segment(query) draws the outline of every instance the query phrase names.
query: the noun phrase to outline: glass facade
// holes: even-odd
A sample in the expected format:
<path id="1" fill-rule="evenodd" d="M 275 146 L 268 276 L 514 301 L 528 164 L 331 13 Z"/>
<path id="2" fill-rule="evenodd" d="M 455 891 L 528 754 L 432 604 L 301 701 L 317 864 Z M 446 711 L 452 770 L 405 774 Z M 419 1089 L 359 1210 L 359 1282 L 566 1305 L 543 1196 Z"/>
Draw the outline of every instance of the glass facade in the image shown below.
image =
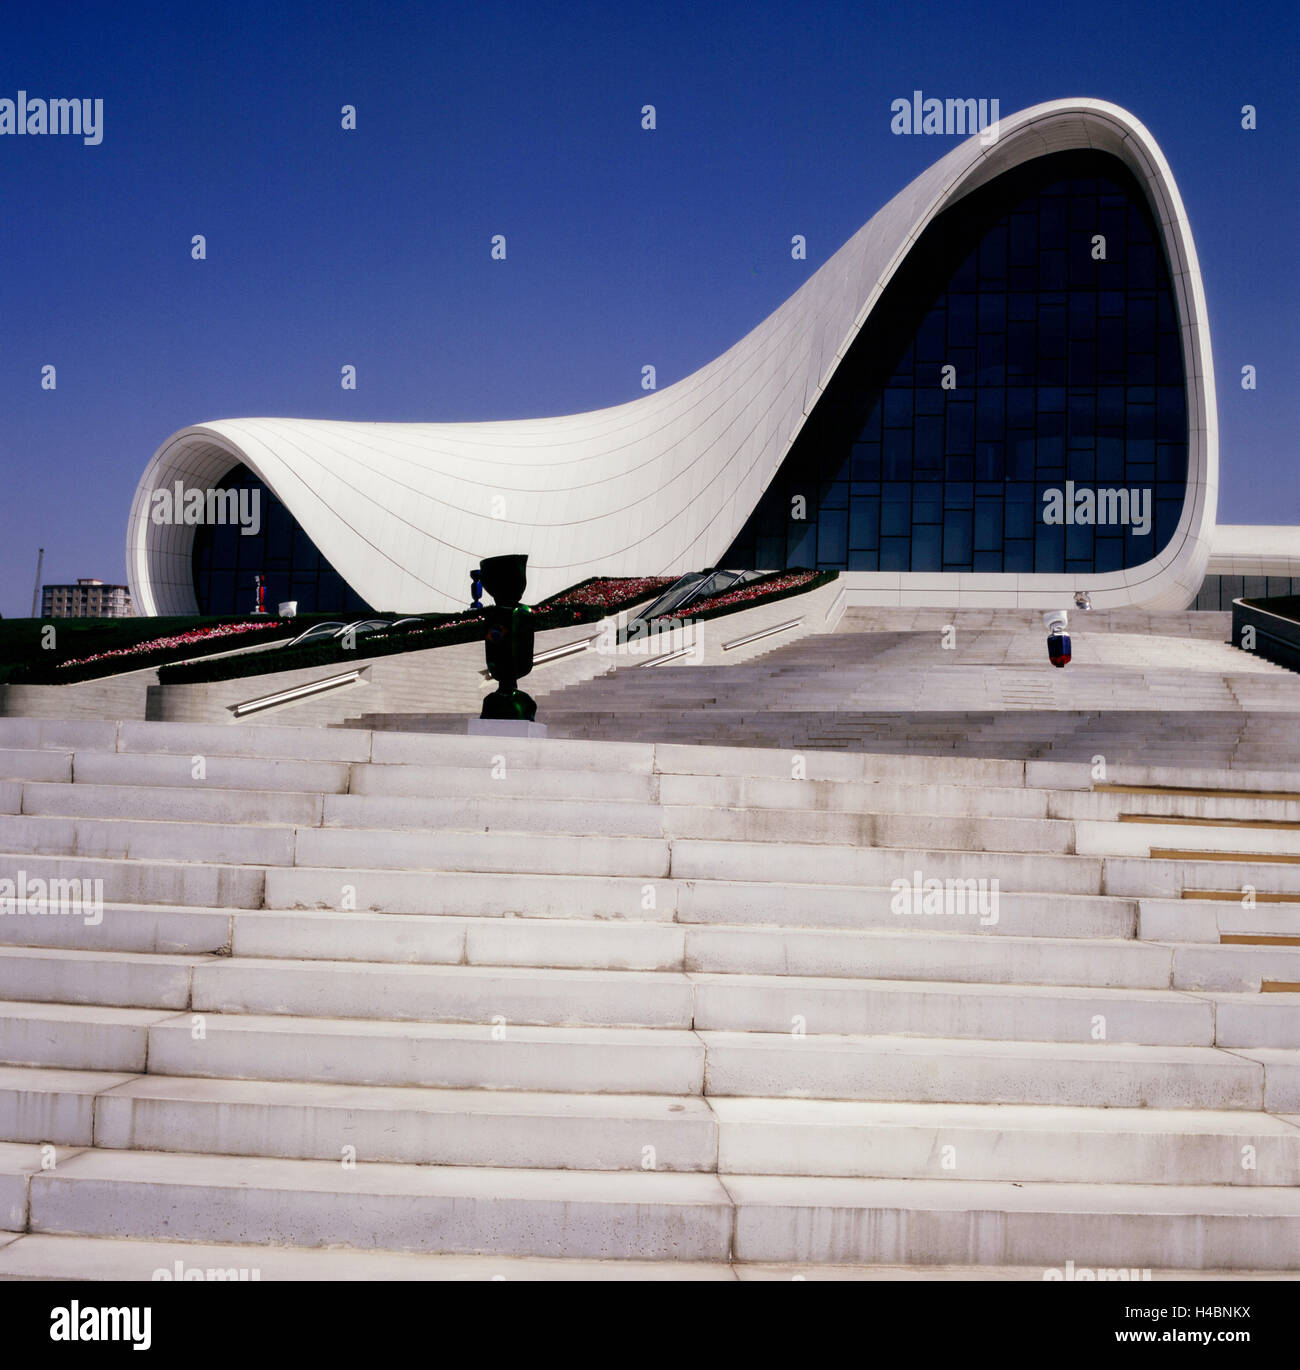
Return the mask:
<path id="1" fill-rule="evenodd" d="M 200 614 L 226 614 L 251 612 L 256 602 L 254 575 L 264 575 L 266 583 L 265 604 L 272 615 L 281 601 L 297 600 L 300 613 L 323 612 L 357 617 L 373 612 L 331 565 L 275 495 L 247 466 L 240 464 L 219 481 L 214 488 L 255 492 L 260 502 L 260 526 L 255 534 L 245 536 L 236 523 L 196 525 L 192 560 L 194 584 Z"/>
<path id="2" fill-rule="evenodd" d="M 1187 400 L 1177 315 L 1159 234 L 1139 185 L 1116 158 L 1085 150 L 1037 159 L 965 197 L 932 222 L 887 289 L 749 520 L 719 564 L 764 569 L 798 566 L 856 571 L 1097 573 L 1136 566 L 1153 558 L 1171 540 L 1183 506 L 1188 460 Z"/>

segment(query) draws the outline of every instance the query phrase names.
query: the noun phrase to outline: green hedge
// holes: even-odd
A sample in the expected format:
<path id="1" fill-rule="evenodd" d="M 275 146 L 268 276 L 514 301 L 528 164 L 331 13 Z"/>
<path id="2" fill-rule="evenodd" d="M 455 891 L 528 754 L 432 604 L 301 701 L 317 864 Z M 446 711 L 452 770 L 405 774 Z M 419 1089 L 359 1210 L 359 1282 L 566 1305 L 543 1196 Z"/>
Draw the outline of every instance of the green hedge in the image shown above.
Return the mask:
<path id="1" fill-rule="evenodd" d="M 9 620 L 0 626 L 0 680 L 25 684 L 67 684 L 151 667 L 184 656 L 231 650 L 258 641 L 273 641 L 309 625 L 302 620 L 279 624 L 252 636 L 238 635 L 180 647 L 171 647 L 133 657 L 113 657 L 76 666 L 59 666 L 63 662 L 130 647 L 160 637 L 165 637 L 200 628 L 248 621 L 248 615 L 200 617 L 192 616 L 110 619 L 39 619 Z M 42 644 L 46 628 L 55 628 L 55 648 L 47 649 Z"/>

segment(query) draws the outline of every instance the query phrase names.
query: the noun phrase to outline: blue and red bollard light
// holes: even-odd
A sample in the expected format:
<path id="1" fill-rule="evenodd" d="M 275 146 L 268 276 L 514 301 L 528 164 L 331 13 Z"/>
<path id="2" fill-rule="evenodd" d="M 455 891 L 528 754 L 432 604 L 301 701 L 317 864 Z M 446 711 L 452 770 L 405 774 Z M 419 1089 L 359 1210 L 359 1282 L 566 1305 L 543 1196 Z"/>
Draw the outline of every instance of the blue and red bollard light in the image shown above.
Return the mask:
<path id="1" fill-rule="evenodd" d="M 1044 613 L 1043 619 L 1048 632 L 1048 654 L 1051 664 L 1055 667 L 1062 668 L 1070 662 L 1072 653 L 1072 646 L 1068 630 L 1068 614 L 1063 610 Z"/>

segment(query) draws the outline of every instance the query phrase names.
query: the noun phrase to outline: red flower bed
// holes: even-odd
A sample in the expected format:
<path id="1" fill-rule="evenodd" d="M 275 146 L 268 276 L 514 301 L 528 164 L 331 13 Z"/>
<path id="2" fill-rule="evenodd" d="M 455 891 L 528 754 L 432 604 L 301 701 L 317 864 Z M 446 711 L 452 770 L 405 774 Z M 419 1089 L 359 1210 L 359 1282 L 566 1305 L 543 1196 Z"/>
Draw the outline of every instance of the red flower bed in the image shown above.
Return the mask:
<path id="1" fill-rule="evenodd" d="M 819 573 L 811 571 L 800 571 L 741 586 L 718 595 L 697 601 L 691 605 L 662 616 L 666 618 L 692 618 L 702 610 L 710 610 L 729 605 L 761 600 L 776 593 L 808 584 Z"/>
<path id="2" fill-rule="evenodd" d="M 651 592 L 665 588 L 675 581 L 676 577 L 603 578 L 577 587 L 543 603 L 539 608 L 589 607 L 610 610 L 625 602 L 640 598 Z"/>
<path id="3" fill-rule="evenodd" d="M 59 669 L 86 664 L 111 658 L 136 656 L 173 648 L 181 648 L 215 639 L 273 627 L 283 627 L 283 620 L 271 618 L 263 622 L 244 622 L 191 630 L 171 636 L 156 638 L 127 647 L 56 663 Z"/>

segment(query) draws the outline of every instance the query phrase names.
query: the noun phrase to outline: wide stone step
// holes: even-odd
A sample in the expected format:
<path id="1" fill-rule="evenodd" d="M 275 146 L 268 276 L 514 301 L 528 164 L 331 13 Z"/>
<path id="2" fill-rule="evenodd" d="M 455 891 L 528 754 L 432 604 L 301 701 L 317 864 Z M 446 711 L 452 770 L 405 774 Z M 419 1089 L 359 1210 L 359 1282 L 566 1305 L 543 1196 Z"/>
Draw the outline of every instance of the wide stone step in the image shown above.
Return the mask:
<path id="1" fill-rule="evenodd" d="M 22 814 L 35 816 L 102 818 L 251 825 L 320 826 L 325 802 L 323 795 L 270 790 L 218 789 L 196 781 L 192 787 L 103 785 L 80 782 L 73 784 L 26 783 L 22 788 Z"/>
<path id="2" fill-rule="evenodd" d="M 1194 991 L 1250 992 L 1258 994 L 1266 981 L 1300 983 L 1300 939 L 1295 945 L 1245 944 L 1177 946 L 1174 953 L 1173 988 Z"/>
<path id="3" fill-rule="evenodd" d="M 90 921 L 87 917 L 34 913 L 0 918 L 0 945 L 84 950 L 168 954 L 229 954 L 234 916 L 230 909 L 208 909 L 166 905 L 116 904 L 104 900 L 98 921 Z"/>
<path id="4" fill-rule="evenodd" d="M 694 975 L 694 1027 L 706 1031 L 906 1036 L 1072 1043 L 1099 1041 L 1194 1046 L 1214 1043 L 1213 1005 L 1206 1000 L 1170 991 L 1113 990 L 909 981 L 842 980 L 794 976 Z"/>
<path id="5" fill-rule="evenodd" d="M 559 769 L 534 765 L 515 765 L 510 755 L 497 753 L 481 765 L 369 764 L 353 766 L 350 791 L 353 796 L 400 798 L 495 797 L 505 796 L 573 801 L 655 801 L 661 777 L 648 771 L 599 769 Z"/>
<path id="6" fill-rule="evenodd" d="M 1292 1090 L 1300 1086 L 1300 1073 L 1293 1075 L 1293 1057 L 1201 1047 L 1139 1046 L 1114 1043 L 1053 1043 L 895 1037 L 856 1037 L 785 1033 L 703 1032 L 707 1053 L 707 1095 L 965 1103 L 1050 1104 L 1085 1107 L 1289 1110 Z M 1271 1094 L 1265 1088 L 1267 1074 L 1276 1073 L 1278 1084 Z"/>
<path id="7" fill-rule="evenodd" d="M 1042 1281 L 1042 1266 L 926 1266 L 694 1261 L 589 1260 L 494 1256 L 463 1256 L 340 1249 L 132 1240 L 40 1234 L 0 1234 L 0 1279 L 48 1280 L 141 1280 L 278 1281 L 383 1281 L 520 1280 L 533 1282 L 710 1281 L 833 1281 L 934 1282 L 987 1280 Z M 1298 1280 L 1295 1271 L 1152 1269 L 1151 1281 L 1239 1282 L 1259 1279 Z"/>
<path id="8" fill-rule="evenodd" d="M 172 861 L 39 855 L 28 853 L 0 852 L 0 878 L 27 890 L 28 900 L 34 900 L 33 881 L 45 881 L 47 896 L 53 882 L 80 882 L 72 888 L 100 893 L 105 903 L 135 903 L 212 908 L 259 908 L 263 903 L 266 870 L 242 865 L 204 861 Z M 342 895 L 336 892 L 336 904 Z"/>
<path id="9" fill-rule="evenodd" d="M 1296 1053 L 1296 1067 L 1300 1070 L 1300 993 L 1254 993 L 1250 994 L 1217 994 L 1212 996 L 1216 1011 L 1216 1041 L 1223 1047 L 1287 1049 Z"/>
<path id="10" fill-rule="evenodd" d="M 490 1252 L 534 1256 L 726 1259 L 931 1264 L 1044 1264 L 1071 1258 L 1077 1265 L 1145 1267 L 1176 1259 L 1194 1268 L 1296 1268 L 1300 1263 L 1300 1193 L 1296 1189 L 852 1179 L 817 1177 L 728 1176 L 725 1188 L 717 1176 L 643 1171 L 597 1172 L 360 1164 L 345 1170 L 337 1162 L 87 1149 L 69 1154 L 53 1170 L 19 1172 L 29 1191 L 23 1209 L 33 1232 L 255 1244 L 332 1245 L 341 1229 L 357 1247 L 467 1254 Z M 8 1159 L 11 1170 L 31 1161 Z"/>
<path id="11" fill-rule="evenodd" d="M 1262 901 L 1275 894 L 1300 895 L 1300 863 L 1273 862 L 1237 853 L 1217 854 L 1193 851 L 1183 855 L 1151 857 L 1104 856 L 1105 888 L 1109 893 L 1141 897 L 1164 897 L 1193 895 L 1198 892 L 1234 890 Z"/>
<path id="12" fill-rule="evenodd" d="M 175 1018 L 173 1010 L 122 1009 L 95 1005 L 48 1004 L 0 1000 L 0 1063 L 88 1071 L 143 1072 L 148 1058 L 148 1032 L 151 1025 Z"/>
<path id="13" fill-rule="evenodd" d="M 223 823 L 174 822 L 0 815 L 0 847 L 9 852 L 85 857 L 262 866 L 294 864 L 295 829 L 284 827 L 231 826 Z"/>
<path id="14" fill-rule="evenodd" d="M 1300 1128 L 1264 1113 L 716 1098 L 538 1093 L 236 1081 L 0 1067 L 0 1141 L 250 1156 L 590 1170 L 655 1169 L 757 1174 L 1161 1184 L 1289 1185 L 1300 1179 Z"/>
<path id="15" fill-rule="evenodd" d="M 99 1005 L 116 1007 L 181 1009 L 190 1005 L 192 971 L 204 958 L 163 955 L 6 946 L 0 949 L 0 1000 L 73 1005 Z"/>
<path id="16" fill-rule="evenodd" d="M 1047 818 L 1052 791 L 1021 786 L 980 786 L 933 783 L 922 778 L 889 780 L 779 779 L 740 775 L 707 776 L 664 773 L 659 776 L 659 799 L 666 805 L 732 809 L 809 810 L 819 813 L 900 813 L 951 814 L 969 817 Z"/>
<path id="17" fill-rule="evenodd" d="M 469 917 L 447 914 L 204 909 L 105 903 L 99 923 L 61 916 L 0 917 L 0 945 L 69 950 L 233 956 L 287 960 L 530 966 L 602 970 L 671 970 L 1131 988 L 1169 987 L 1174 949 L 1128 939 L 1019 937 L 999 933 L 999 923 L 954 917 L 894 914 L 883 927 L 858 930 L 581 918 Z M 1220 988 L 1259 988 L 1252 949 L 1234 974 L 1230 966 L 1214 969 Z M 1204 948 L 1212 959 L 1218 946 Z"/>
<path id="18" fill-rule="evenodd" d="M 1254 856 L 1259 861 L 1300 863 L 1300 830 L 1273 826 L 1239 826 L 1220 823 L 1184 823 L 1171 821 L 1124 821 L 1116 823 L 1081 822 L 1076 825 L 1079 851 L 1104 854 L 1162 856 L 1169 850 L 1190 853 L 1229 853 Z"/>
<path id="19" fill-rule="evenodd" d="M 708 1171 L 717 1169 L 717 1120 L 700 1097 L 611 1095 L 355 1086 L 123 1075 L 0 1067 L 0 1139 L 117 1149 L 204 1152 L 233 1155 L 395 1162 L 426 1165 L 486 1165 L 545 1169 L 624 1170 L 644 1168 L 648 1159 L 657 1170 Z"/>
<path id="20" fill-rule="evenodd" d="M 911 883 L 914 872 L 921 871 L 923 879 L 998 880 L 998 888 L 1062 894 L 1090 894 L 1103 892 L 1101 858 L 1048 853 L 1025 855 L 1012 852 L 956 851 L 905 846 L 865 849 L 847 846 L 822 847 L 814 844 L 698 841 L 678 838 L 672 844 L 672 875 L 688 879 L 748 879 L 880 886 L 901 879 Z"/>
<path id="21" fill-rule="evenodd" d="M 225 789 L 286 792 L 312 795 L 346 793 L 352 768 L 349 762 L 308 760 L 270 755 L 230 756 L 196 750 L 183 754 L 162 754 L 79 751 L 74 754 L 72 778 L 76 784 L 197 790 Z"/>
<path id="22" fill-rule="evenodd" d="M 595 1093 L 692 1095 L 702 1092 L 705 1051 L 699 1035 L 690 1030 L 656 1029 L 536 1027 L 506 1023 L 441 1024 L 251 1015 L 205 1015 L 197 1024 L 189 1014 L 158 1021 L 148 1040 L 150 1070 L 164 1075 L 376 1085 L 423 1085 L 441 1088 Z"/>
<path id="23" fill-rule="evenodd" d="M 736 1174 L 997 1180 L 1045 1182 L 1282 1186 L 1300 1183 L 1300 1131 L 1284 1119 L 1259 1112 L 1237 1112 L 969 1104 L 925 1104 L 713 1097 L 709 1104 L 719 1123 L 719 1170 Z"/>
<path id="24" fill-rule="evenodd" d="M 498 832 L 442 832 L 300 828 L 199 823 L 0 815 L 0 848 L 35 854 L 269 867 L 299 865 L 325 867 L 364 865 L 401 869 L 495 871 L 526 869 L 544 873 L 668 875 L 669 844 L 661 838 Z"/>
<path id="25" fill-rule="evenodd" d="M 25 750 L 0 747 L 0 778 L 6 780 L 48 782 L 69 782 L 72 777 L 72 753 L 43 750 Z"/>
<path id="26" fill-rule="evenodd" d="M 872 1262 L 1039 1264 L 1064 1271 L 1067 1258 L 1077 1266 L 1141 1269 L 1176 1261 L 1194 1268 L 1300 1268 L 1300 1188 L 1064 1183 L 1023 1184 L 921 1179 L 874 1180 L 813 1177 L 727 1176 L 727 1185 L 736 1205 L 734 1253 L 738 1260 L 802 1260 Z"/>
<path id="27" fill-rule="evenodd" d="M 594 918 L 851 928 L 897 928 L 906 916 L 899 908 L 919 908 L 913 921 L 937 932 L 987 930 L 989 936 L 1004 934 L 1073 937 L 1130 937 L 1136 924 L 1136 901 L 1131 898 L 999 890 L 995 908 L 964 884 L 931 915 L 925 900 L 905 894 L 919 879 L 976 879 L 932 862 L 923 871 L 905 861 L 889 869 L 889 881 L 842 884 L 755 879 L 753 869 L 736 879 L 575 876 L 441 871 L 434 880 L 418 871 L 267 869 L 264 904 L 273 909 L 351 908 L 396 913 L 444 913 L 480 916 L 520 915 L 538 918 Z"/>
<path id="28" fill-rule="evenodd" d="M 649 1027 L 779 1032 L 798 1022 L 807 1033 L 904 1034 L 1066 1042 L 1102 1040 L 1208 1046 L 1214 1041 L 1214 1005 L 1206 998 L 1169 990 L 1110 989 L 758 975 L 556 969 L 527 966 L 454 966 L 231 958 L 164 966 L 150 979 L 154 958 L 125 954 L 9 949 L 0 952 L 0 983 L 8 997 L 194 1008 L 198 1012 L 270 1014 L 442 1022 Z M 138 1000 L 123 1000 L 139 979 Z M 135 962 L 145 967 L 130 979 Z"/>
<path id="29" fill-rule="evenodd" d="M 514 967 L 387 965 L 359 963 L 277 961 L 234 958 L 195 968 L 192 1001 L 195 1011 L 383 1019 L 398 1021 L 480 1023 L 489 1028 L 495 1022 L 536 1025 L 632 1026 L 690 1028 L 695 990 L 686 974 L 667 972 L 554 970 Z"/>
<path id="30" fill-rule="evenodd" d="M 670 838 L 776 844 L 809 843 L 840 847 L 876 847 L 889 848 L 927 846 L 935 850 L 1022 853 L 1069 853 L 1075 851 L 1074 823 L 1054 820 L 941 814 L 788 810 L 664 805 L 663 830 Z"/>
<path id="31" fill-rule="evenodd" d="M 406 1165 L 282 1159 L 87 1149 L 62 1158 L 55 1169 L 21 1175 L 28 1186 L 27 1220 L 33 1232 L 225 1242 L 331 1246 L 345 1232 L 352 1247 L 468 1254 L 484 1252 L 539 1256 L 670 1258 L 725 1260 L 730 1256 L 732 1212 L 727 1192 L 715 1175 L 630 1170 L 615 1172 Z"/>
<path id="32" fill-rule="evenodd" d="M 197 1025 L 188 1014 L 160 1021 L 149 1030 L 149 1069 L 166 1075 L 570 1092 L 706 1094 L 930 1102 L 1057 1104 L 1094 1107 L 1253 1109 L 1263 1108 L 1266 1069 L 1278 1078 L 1272 1097 L 1291 1112 L 1291 1090 L 1300 1090 L 1294 1052 L 1256 1058 L 1258 1050 L 1086 1043 L 999 1042 L 960 1038 L 878 1037 L 612 1028 L 533 1027 L 508 1023 L 438 1024 L 273 1016 L 208 1014 Z M 59 1062 L 84 1069 L 83 1060 Z"/>
<path id="33" fill-rule="evenodd" d="M 1300 917 L 1293 904 L 1252 901 L 1246 905 L 1241 898 L 1226 900 L 1180 898 L 1174 899 L 1151 898 L 1139 900 L 1139 937 L 1145 940 L 1220 944 L 1222 938 L 1249 936 L 1279 937 L 1300 936 Z"/>

